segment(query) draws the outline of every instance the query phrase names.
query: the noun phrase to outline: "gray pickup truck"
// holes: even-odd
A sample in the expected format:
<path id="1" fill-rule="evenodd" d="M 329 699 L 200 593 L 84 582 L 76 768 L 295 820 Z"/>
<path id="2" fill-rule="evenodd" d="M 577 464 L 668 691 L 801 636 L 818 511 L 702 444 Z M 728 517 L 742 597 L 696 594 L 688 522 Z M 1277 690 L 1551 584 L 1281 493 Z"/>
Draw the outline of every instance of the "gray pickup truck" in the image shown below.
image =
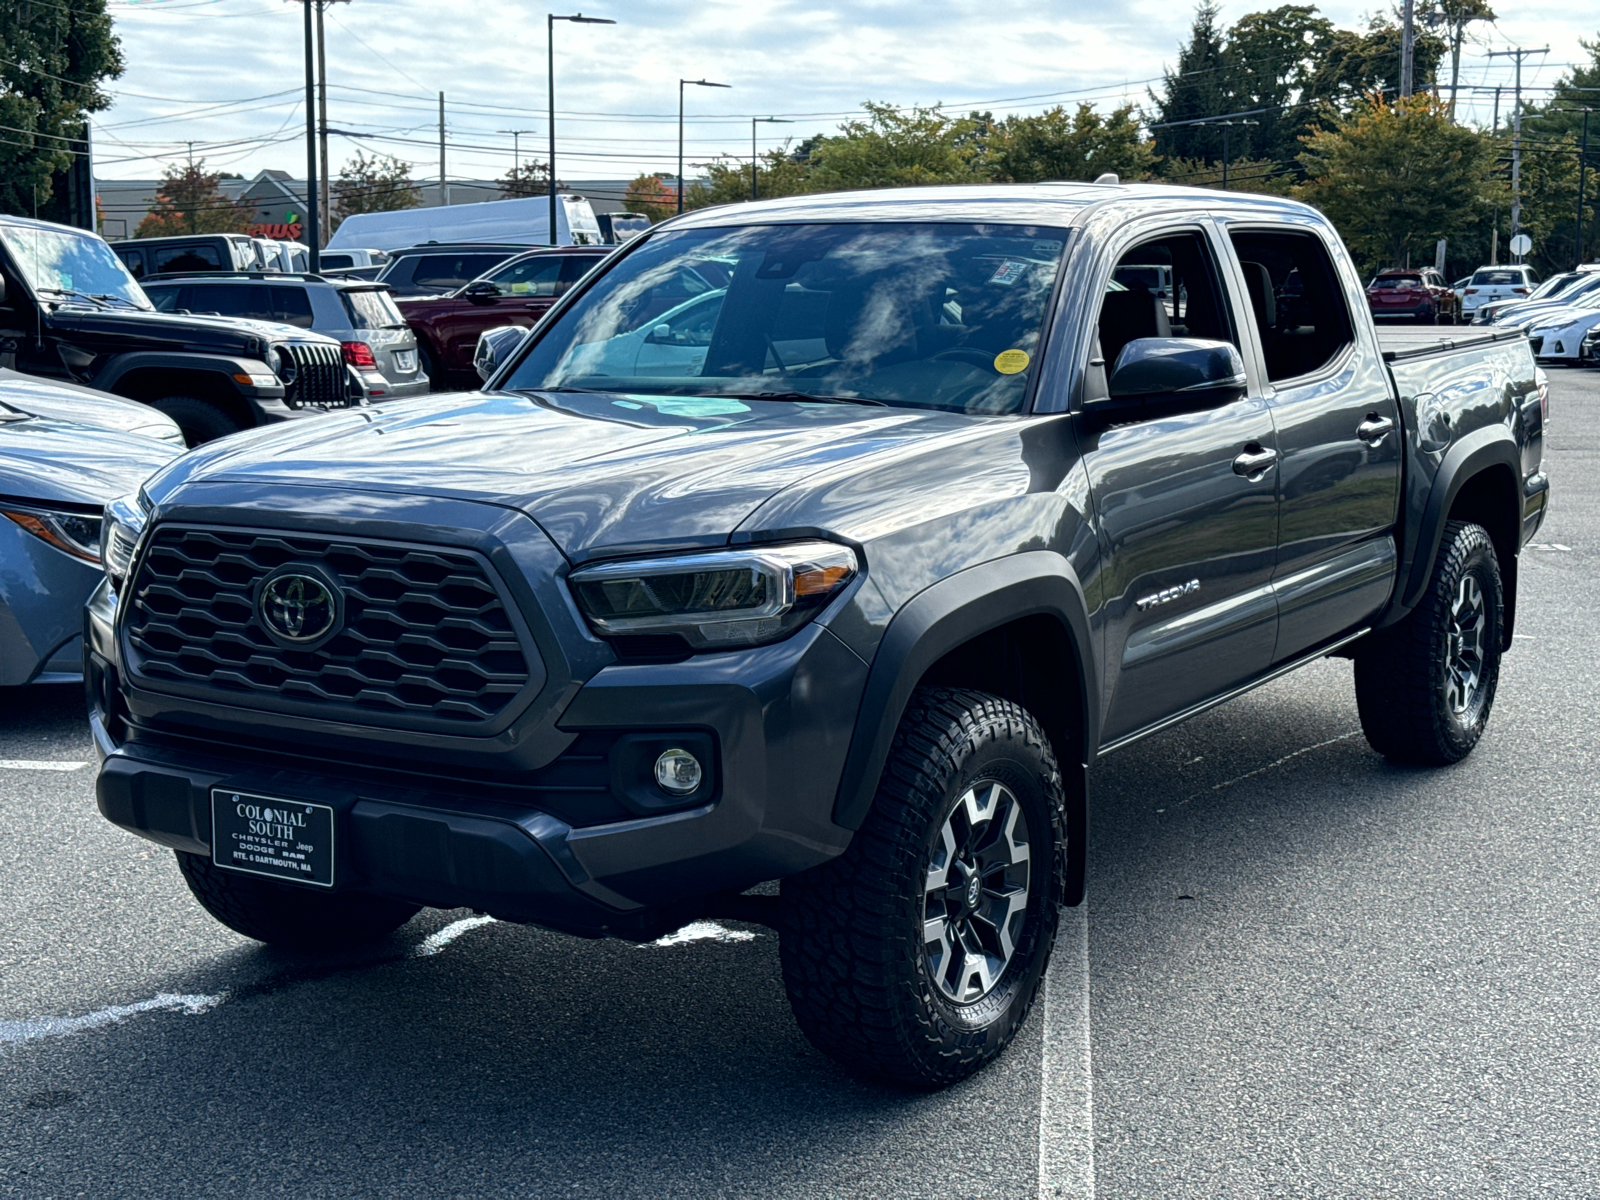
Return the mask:
<path id="1" fill-rule="evenodd" d="M 197 900 L 229 927 L 265 942 L 328 946 L 385 936 L 424 906 L 460 907 L 582 935 L 650 939 L 706 915 L 765 920 L 780 931 L 784 979 L 799 1023 L 815 1045 L 852 1067 L 920 1087 L 951 1083 L 1001 1052 L 1029 1011 L 1051 951 L 1060 908 L 1084 895 L 1089 766 L 1099 757 L 1330 653 L 1352 657 L 1361 719 L 1373 748 L 1397 761 L 1440 765 L 1462 759 L 1483 735 L 1515 618 L 1518 555 L 1547 508 L 1540 450 L 1546 403 L 1525 338 L 1492 330 L 1376 334 L 1353 263 L 1324 217 L 1288 200 L 1106 183 L 805 196 L 697 212 L 655 227 L 590 274 L 496 366 L 484 390 L 332 416 L 190 453 L 106 513 L 106 583 L 87 607 L 86 654 L 101 812 L 114 823 L 172 849 Z"/>

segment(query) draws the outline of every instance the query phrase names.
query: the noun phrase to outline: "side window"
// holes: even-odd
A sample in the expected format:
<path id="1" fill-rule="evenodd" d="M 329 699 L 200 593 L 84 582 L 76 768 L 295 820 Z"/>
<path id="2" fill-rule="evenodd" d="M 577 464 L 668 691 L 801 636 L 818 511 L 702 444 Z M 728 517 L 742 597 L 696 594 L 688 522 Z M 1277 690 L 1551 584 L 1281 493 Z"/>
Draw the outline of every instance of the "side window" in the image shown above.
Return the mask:
<path id="1" fill-rule="evenodd" d="M 311 301 L 304 287 L 273 286 L 267 289 L 272 294 L 271 305 L 274 320 L 308 329 L 313 327 L 314 319 Z"/>
<path id="2" fill-rule="evenodd" d="M 153 255 L 155 272 L 168 272 L 222 270 L 224 265 L 217 249 L 212 245 L 199 244 L 154 250 Z"/>
<path id="3" fill-rule="evenodd" d="M 150 288 L 147 294 L 156 310 L 162 312 L 172 312 L 176 309 L 181 289 L 173 288 Z"/>
<path id="4" fill-rule="evenodd" d="M 190 288 L 190 302 L 192 311 L 268 321 L 275 320 L 266 289 L 243 284 L 202 284 Z"/>
<path id="5" fill-rule="evenodd" d="M 586 274 L 601 260 L 598 256 L 582 255 L 569 255 L 564 258 L 560 276 L 557 282 L 556 294 L 561 295 Z"/>
<path id="6" fill-rule="evenodd" d="M 346 269 L 354 266 L 353 256 L 346 253 L 331 253 L 323 252 L 320 257 L 320 265 L 326 269 Z"/>
<path id="7" fill-rule="evenodd" d="M 1098 321 L 1099 351 L 1108 378 L 1113 371 L 1119 355 L 1130 342 L 1143 338 L 1188 337 L 1239 343 L 1224 298 L 1215 262 L 1200 232 L 1186 232 L 1166 236 L 1139 244 L 1121 255 L 1104 296 Z"/>
<path id="8" fill-rule="evenodd" d="M 557 285 L 564 259 L 555 256 L 524 260 L 499 270 L 489 276 L 489 281 L 495 284 L 501 295 L 525 297 L 551 297 L 557 294 Z"/>
<path id="9" fill-rule="evenodd" d="M 142 252 L 135 250 L 119 251 L 118 255 L 135 279 L 142 278 L 145 272 L 144 267 L 144 260 Z"/>
<path id="10" fill-rule="evenodd" d="M 1339 278 L 1321 240 L 1310 233 L 1238 231 L 1230 236 L 1243 270 L 1250 298 L 1251 315 L 1260 334 L 1269 381 L 1276 383 L 1316 372 L 1341 354 L 1353 341 L 1353 325 Z"/>

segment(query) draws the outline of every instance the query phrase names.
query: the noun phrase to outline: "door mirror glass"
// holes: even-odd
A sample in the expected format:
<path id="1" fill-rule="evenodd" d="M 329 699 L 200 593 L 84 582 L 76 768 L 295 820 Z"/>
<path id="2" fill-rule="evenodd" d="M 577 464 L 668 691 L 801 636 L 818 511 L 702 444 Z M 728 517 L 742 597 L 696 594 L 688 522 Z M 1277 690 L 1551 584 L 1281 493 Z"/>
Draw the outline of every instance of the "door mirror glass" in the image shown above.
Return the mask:
<path id="1" fill-rule="evenodd" d="M 1205 339 L 1145 337 L 1128 342 L 1119 353 L 1107 386 L 1112 401 L 1141 401 L 1166 397 L 1214 402 L 1235 398 L 1247 389 L 1244 363 L 1237 349 L 1230 343 Z"/>
<path id="2" fill-rule="evenodd" d="M 481 380 L 487 381 L 511 356 L 529 331 L 521 326 L 507 325 L 488 330 L 481 334 L 474 355 L 474 367 Z"/>

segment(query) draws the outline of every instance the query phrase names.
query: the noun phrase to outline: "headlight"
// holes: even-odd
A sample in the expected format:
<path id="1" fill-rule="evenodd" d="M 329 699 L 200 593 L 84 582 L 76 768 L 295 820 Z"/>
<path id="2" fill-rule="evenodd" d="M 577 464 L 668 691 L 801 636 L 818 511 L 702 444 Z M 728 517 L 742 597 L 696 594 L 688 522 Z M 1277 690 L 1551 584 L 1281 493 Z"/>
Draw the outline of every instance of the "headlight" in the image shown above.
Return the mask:
<path id="1" fill-rule="evenodd" d="M 601 636 L 678 635 L 696 651 L 754 645 L 784 637 L 812 618 L 857 575 L 858 562 L 851 548 L 826 542 L 814 542 L 601 564 L 574 571 L 568 579 L 580 609 Z"/>
<path id="2" fill-rule="evenodd" d="M 130 569 L 148 518 L 149 503 L 141 491 L 135 495 L 121 497 L 105 505 L 102 527 L 100 559 L 113 588 L 120 588 Z"/>
<path id="3" fill-rule="evenodd" d="M 273 346 L 268 346 L 263 356 L 263 360 L 270 370 L 276 375 L 280 373 L 283 357 L 278 349 Z"/>
<path id="4" fill-rule="evenodd" d="M 102 521 L 99 516 L 77 512 L 31 506 L 16 506 L 8 503 L 0 509 L 0 514 L 56 549 L 78 559 L 96 564 L 100 562 L 100 546 L 102 534 Z"/>

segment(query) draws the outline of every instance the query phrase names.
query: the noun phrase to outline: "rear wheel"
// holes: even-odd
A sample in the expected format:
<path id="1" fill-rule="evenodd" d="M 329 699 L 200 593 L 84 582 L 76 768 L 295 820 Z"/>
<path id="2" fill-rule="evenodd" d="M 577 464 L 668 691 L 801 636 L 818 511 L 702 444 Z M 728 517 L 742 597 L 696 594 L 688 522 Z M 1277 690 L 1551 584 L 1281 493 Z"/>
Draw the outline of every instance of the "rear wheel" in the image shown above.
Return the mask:
<path id="1" fill-rule="evenodd" d="M 229 415 L 205 399 L 187 395 L 172 395 L 151 401 L 151 406 L 162 412 L 178 424 L 188 446 L 193 447 L 239 431 L 243 427 Z"/>
<path id="2" fill-rule="evenodd" d="M 430 391 L 439 392 L 448 390 L 435 358 L 426 342 L 418 337 L 418 361 L 423 372 L 429 377 Z"/>
<path id="3" fill-rule="evenodd" d="M 1014 703 L 975 691 L 925 688 L 915 695 L 900 725 L 871 813 L 843 857 L 783 882 L 781 952 L 785 984 L 799 1025 L 812 1044 L 847 1067 L 915 1087 L 941 1087 L 967 1076 L 998 1055 L 1020 1028 L 1036 996 L 1057 930 L 1064 839 L 1062 782 L 1049 743 L 1034 718 Z"/>
<path id="4" fill-rule="evenodd" d="M 1393 761 L 1423 765 L 1446 765 L 1466 757 L 1480 740 L 1492 709 L 1502 649 L 1503 591 L 1498 561 L 1488 532 L 1475 523 L 1448 522 L 1429 586 L 1417 608 L 1400 623 L 1365 640 L 1355 659 L 1356 694 L 1363 731 L 1373 748 Z"/>
<path id="5" fill-rule="evenodd" d="M 351 892 L 318 892 L 220 868 L 204 856 L 176 851 L 180 870 L 193 895 L 214 918 L 240 934 L 265 943 L 299 949 L 343 949 L 382 939 L 421 911 L 417 905 Z"/>

